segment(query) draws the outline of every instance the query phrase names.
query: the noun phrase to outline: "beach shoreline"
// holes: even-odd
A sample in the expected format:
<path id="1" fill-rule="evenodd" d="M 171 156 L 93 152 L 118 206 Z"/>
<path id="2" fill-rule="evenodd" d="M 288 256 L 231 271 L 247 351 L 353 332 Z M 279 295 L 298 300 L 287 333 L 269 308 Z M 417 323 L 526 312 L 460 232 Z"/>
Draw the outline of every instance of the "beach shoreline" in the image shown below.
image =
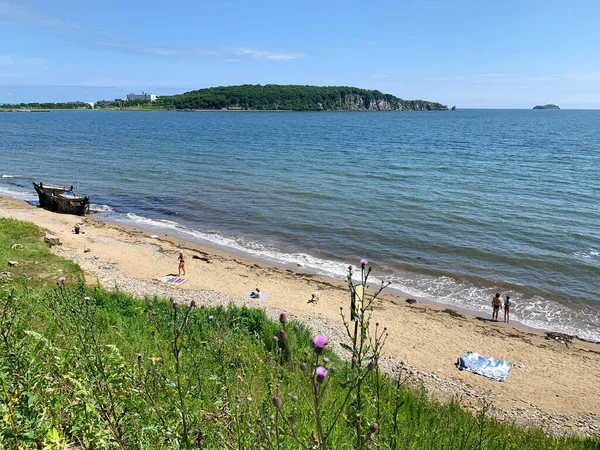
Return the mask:
<path id="1" fill-rule="evenodd" d="M 503 420 L 540 427 L 559 435 L 568 433 L 597 434 L 599 430 L 600 408 L 596 401 L 600 396 L 600 344 L 575 339 L 568 345 L 547 338 L 546 333 L 522 325 L 478 320 L 478 313 L 419 300 L 417 304 L 407 304 L 404 297 L 386 291 L 375 305 L 374 318 L 388 328 L 389 336 L 381 363 L 385 370 L 408 377 L 415 384 L 424 384 L 430 393 L 441 400 L 457 398 L 468 408 L 476 410 L 484 400 L 492 405 L 490 413 Z M 347 313 L 349 301 L 346 282 L 304 271 L 300 268 L 266 263 L 239 253 L 184 240 L 169 233 L 153 238 L 150 231 L 93 217 L 79 217 L 53 213 L 31 205 L 24 201 L 0 196 L 0 217 L 12 217 L 33 222 L 57 236 L 62 245 L 53 247 L 54 252 L 77 262 L 86 271 L 88 284 L 98 283 L 109 289 L 117 288 L 136 297 L 172 296 L 182 301 L 197 300 L 204 304 L 226 304 L 230 302 L 265 308 L 273 318 L 282 310 L 310 326 L 313 331 L 328 334 L 341 355 L 345 356 L 339 345 L 345 334 L 340 317 L 340 305 Z M 457 370 L 453 363 L 467 351 L 473 351 L 519 364 L 502 383 Z M 177 271 L 177 255 L 180 250 L 186 255 L 187 284 L 175 287 L 152 280 Z M 247 297 L 243 294 L 257 287 L 269 297 L 262 303 Z M 318 304 L 308 303 L 311 292 L 321 290 L 321 299 Z M 70 232 L 76 223 L 86 234 L 75 235 Z"/>

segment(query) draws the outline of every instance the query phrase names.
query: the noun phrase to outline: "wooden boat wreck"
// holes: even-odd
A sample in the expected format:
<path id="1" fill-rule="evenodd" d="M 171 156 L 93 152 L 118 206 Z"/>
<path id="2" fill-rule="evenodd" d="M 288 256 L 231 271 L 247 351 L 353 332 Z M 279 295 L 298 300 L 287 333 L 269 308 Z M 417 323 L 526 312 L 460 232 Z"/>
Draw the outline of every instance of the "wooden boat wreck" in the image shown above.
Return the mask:
<path id="1" fill-rule="evenodd" d="M 53 211 L 79 215 L 83 215 L 89 212 L 90 202 L 88 196 L 80 196 L 74 193 L 72 187 L 69 189 L 63 186 L 39 183 L 34 182 L 33 185 L 38 195 L 40 204 L 44 208 Z"/>

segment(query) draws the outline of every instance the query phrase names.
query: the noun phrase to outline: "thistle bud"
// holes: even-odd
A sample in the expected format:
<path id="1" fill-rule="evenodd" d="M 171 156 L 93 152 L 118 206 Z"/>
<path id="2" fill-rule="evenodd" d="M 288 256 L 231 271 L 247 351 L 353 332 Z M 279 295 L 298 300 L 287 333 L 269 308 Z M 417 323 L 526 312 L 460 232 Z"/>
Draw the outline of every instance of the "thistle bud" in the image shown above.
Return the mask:
<path id="1" fill-rule="evenodd" d="M 273 396 L 272 398 L 272 402 L 274 406 L 278 409 L 281 408 L 282 404 L 282 400 L 277 396 Z"/>

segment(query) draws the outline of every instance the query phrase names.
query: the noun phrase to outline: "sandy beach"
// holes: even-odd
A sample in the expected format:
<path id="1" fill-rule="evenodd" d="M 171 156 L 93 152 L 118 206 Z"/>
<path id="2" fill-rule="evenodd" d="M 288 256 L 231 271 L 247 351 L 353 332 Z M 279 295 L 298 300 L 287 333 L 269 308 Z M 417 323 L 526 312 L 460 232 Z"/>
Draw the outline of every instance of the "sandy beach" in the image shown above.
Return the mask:
<path id="1" fill-rule="evenodd" d="M 374 319 L 388 328 L 389 335 L 384 351 L 383 369 L 402 374 L 415 384 L 424 384 L 431 394 L 443 401 L 457 397 L 466 407 L 476 410 L 485 402 L 491 403 L 490 413 L 503 420 L 542 427 L 549 432 L 563 434 L 572 432 L 592 435 L 600 433 L 600 344 L 575 339 L 569 344 L 547 338 L 546 333 L 516 325 L 483 321 L 465 314 L 450 314 L 445 307 L 420 303 L 408 304 L 404 298 L 387 293 L 381 296 L 375 307 Z M 274 317 L 283 310 L 318 332 L 328 335 L 335 344 L 343 340 L 346 334 L 340 317 L 340 306 L 348 309 L 350 299 L 344 282 L 262 263 L 210 247 L 201 246 L 162 234 L 156 237 L 150 232 L 104 221 L 93 217 L 80 217 L 52 213 L 18 200 L 0 197 L 0 217 L 12 217 L 33 222 L 56 236 L 62 244 L 52 248 L 55 253 L 75 261 L 83 268 L 90 284 L 99 283 L 109 289 L 118 289 L 140 298 L 159 295 L 206 305 L 235 303 L 264 308 Z M 455 362 L 467 350 L 517 363 L 504 383 L 457 370 Z M 181 286 L 172 286 L 153 279 L 169 274 L 177 274 L 179 251 L 185 254 L 187 283 Z M 265 301 L 253 300 L 243 294 L 257 287 L 269 298 Z M 322 297 L 317 304 L 309 302 L 312 291 L 319 289 Z M 85 234 L 74 235 L 70 230 L 78 224 Z M 344 355 L 338 344 L 335 349 Z"/>

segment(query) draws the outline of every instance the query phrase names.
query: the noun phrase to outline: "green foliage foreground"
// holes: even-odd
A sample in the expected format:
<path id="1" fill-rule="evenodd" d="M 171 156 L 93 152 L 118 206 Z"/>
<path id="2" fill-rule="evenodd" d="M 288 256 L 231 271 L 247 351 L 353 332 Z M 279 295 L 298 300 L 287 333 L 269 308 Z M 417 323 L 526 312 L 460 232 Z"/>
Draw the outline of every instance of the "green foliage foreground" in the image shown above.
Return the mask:
<path id="1" fill-rule="evenodd" d="M 16 285 L 0 287 L 0 448 L 39 449 L 175 449 L 179 448 L 234 449 L 412 449 L 429 448 L 452 449 L 580 449 L 600 447 L 597 439 L 547 437 L 540 430 L 527 430 L 498 423 L 483 412 L 474 417 L 455 403 L 443 404 L 426 399 L 425 392 L 408 389 L 402 382 L 380 372 L 377 363 L 385 337 L 385 329 L 360 338 L 360 329 L 369 322 L 359 321 L 358 340 L 349 333 L 349 348 L 355 355 L 351 364 L 342 361 L 326 348 L 325 336 L 312 337 L 305 328 L 282 316 L 279 323 L 268 319 L 262 310 L 235 307 L 209 308 L 181 305 L 165 299 L 137 300 L 118 292 L 90 289 L 69 279 L 48 289 Z M 362 266 L 362 281 L 369 275 Z"/>
<path id="2" fill-rule="evenodd" d="M 133 449 L 202 448 L 320 448 L 315 419 L 311 362 L 316 358 L 307 330 L 291 322 L 284 325 L 298 363 L 293 368 L 287 348 L 279 338 L 282 325 L 267 319 L 261 310 L 242 308 L 190 308 L 163 300 L 139 301 L 122 294 L 59 287 L 45 291 L 4 293 L 0 306 L 1 327 L 0 374 L 0 435 L 7 448 L 114 448 Z M 319 361 L 327 367 L 326 383 L 318 387 L 319 409 L 324 429 L 330 429 L 327 448 L 356 448 L 355 416 L 362 422 L 362 448 L 489 448 L 494 449 L 591 448 L 599 442 L 576 438 L 550 438 L 539 432 L 502 425 L 483 414 L 475 418 L 454 403 L 443 405 L 427 399 L 424 392 L 414 392 L 376 370 L 362 369 L 364 404 L 356 411 L 356 390 L 347 398 L 359 372 L 326 351 L 329 362 Z"/>

